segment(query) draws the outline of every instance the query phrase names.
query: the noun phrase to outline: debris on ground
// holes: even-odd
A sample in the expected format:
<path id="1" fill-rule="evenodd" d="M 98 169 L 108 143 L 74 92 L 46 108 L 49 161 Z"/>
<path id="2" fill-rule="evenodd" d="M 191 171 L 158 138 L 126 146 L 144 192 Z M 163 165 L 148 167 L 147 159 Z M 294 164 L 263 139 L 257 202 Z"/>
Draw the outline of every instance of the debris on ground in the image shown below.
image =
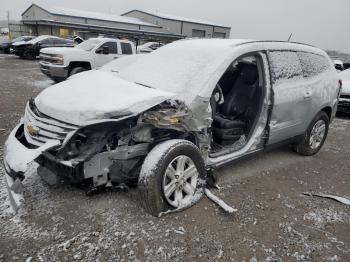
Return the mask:
<path id="1" fill-rule="evenodd" d="M 350 199 L 344 198 L 346 197 L 341 197 L 333 195 L 317 193 L 314 193 L 304 192 L 303 195 L 311 196 L 315 196 L 320 197 L 332 199 L 337 201 L 346 205 L 349 205 L 350 207 Z"/>
<path id="2" fill-rule="evenodd" d="M 211 200 L 218 205 L 225 211 L 229 213 L 233 213 L 238 211 L 238 210 L 232 207 L 227 204 L 221 199 L 213 194 L 210 190 L 206 188 L 204 191 L 206 196 Z"/>

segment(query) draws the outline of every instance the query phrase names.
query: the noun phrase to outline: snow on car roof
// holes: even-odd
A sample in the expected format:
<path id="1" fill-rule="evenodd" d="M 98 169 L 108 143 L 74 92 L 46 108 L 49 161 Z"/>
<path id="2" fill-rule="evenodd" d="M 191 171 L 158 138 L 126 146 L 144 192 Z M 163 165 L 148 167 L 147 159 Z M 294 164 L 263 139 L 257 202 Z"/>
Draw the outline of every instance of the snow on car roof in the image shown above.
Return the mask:
<path id="1" fill-rule="evenodd" d="M 119 76 L 130 81 L 152 87 L 153 88 L 173 92 L 179 95 L 179 98 L 190 103 L 205 83 L 206 79 L 212 76 L 217 69 L 233 51 L 233 46 L 248 42 L 250 40 L 218 39 L 194 39 L 190 40 L 183 40 L 177 41 L 160 48 L 146 56 L 140 58 L 134 63 L 126 68 L 121 70 Z"/>
<path id="2" fill-rule="evenodd" d="M 45 10 L 50 13 L 55 15 L 59 15 L 84 18 L 99 20 L 116 22 L 132 24 L 151 26 L 156 27 L 160 27 L 151 23 L 145 22 L 137 18 L 127 17 L 111 14 L 101 13 L 89 11 L 72 9 L 52 6 L 41 3 L 36 3 L 33 5 L 35 5 Z"/>
<path id="3" fill-rule="evenodd" d="M 25 43 L 30 44 L 34 44 L 42 40 L 49 38 L 59 38 L 59 37 L 48 35 L 43 35 L 39 36 Z"/>
<path id="4" fill-rule="evenodd" d="M 146 56 L 142 57 L 126 68 L 120 70 L 119 76 L 133 82 L 142 84 L 149 87 L 175 93 L 177 94 L 177 98 L 189 104 L 198 96 L 210 91 L 213 79 L 221 76 L 223 66 L 232 62 L 233 56 L 237 49 L 233 47 L 242 46 L 243 49 L 250 49 L 249 45 L 243 45 L 252 42 L 259 50 L 270 49 L 281 49 L 307 51 L 324 54 L 322 50 L 309 46 L 296 43 L 271 41 L 259 41 L 239 39 L 192 39 L 188 40 L 180 40 L 164 46 L 154 51 Z"/>

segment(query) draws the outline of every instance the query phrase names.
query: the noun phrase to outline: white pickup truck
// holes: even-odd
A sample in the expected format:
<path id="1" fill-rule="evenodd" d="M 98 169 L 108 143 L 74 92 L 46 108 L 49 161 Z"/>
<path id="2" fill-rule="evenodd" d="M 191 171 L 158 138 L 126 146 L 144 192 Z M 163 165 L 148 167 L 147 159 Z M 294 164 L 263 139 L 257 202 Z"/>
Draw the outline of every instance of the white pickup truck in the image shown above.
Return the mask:
<path id="1" fill-rule="evenodd" d="M 41 50 L 40 55 L 40 68 L 43 73 L 55 81 L 58 82 L 62 81 L 72 75 L 86 70 L 97 69 L 109 62 L 122 56 L 127 55 L 136 54 L 136 49 L 134 43 L 130 41 L 110 38 L 90 38 L 89 40 L 85 41 L 73 48 L 46 48 Z"/>

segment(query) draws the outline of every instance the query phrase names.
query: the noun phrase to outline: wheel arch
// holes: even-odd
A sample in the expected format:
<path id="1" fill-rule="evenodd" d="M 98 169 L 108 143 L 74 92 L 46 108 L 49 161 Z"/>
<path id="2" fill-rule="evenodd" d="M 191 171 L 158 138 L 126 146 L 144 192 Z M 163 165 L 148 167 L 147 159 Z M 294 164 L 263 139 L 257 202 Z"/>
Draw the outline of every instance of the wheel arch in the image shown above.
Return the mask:
<path id="1" fill-rule="evenodd" d="M 76 67 L 82 67 L 88 69 L 86 70 L 90 70 L 92 69 L 91 64 L 90 62 L 86 61 L 73 61 L 75 62 L 70 62 L 68 67 L 69 69 L 69 74 L 71 70 Z"/>
<path id="2" fill-rule="evenodd" d="M 329 121 L 331 121 L 332 115 L 332 108 L 329 106 L 325 106 L 327 107 L 324 107 L 320 110 L 326 113 L 329 119 Z"/>

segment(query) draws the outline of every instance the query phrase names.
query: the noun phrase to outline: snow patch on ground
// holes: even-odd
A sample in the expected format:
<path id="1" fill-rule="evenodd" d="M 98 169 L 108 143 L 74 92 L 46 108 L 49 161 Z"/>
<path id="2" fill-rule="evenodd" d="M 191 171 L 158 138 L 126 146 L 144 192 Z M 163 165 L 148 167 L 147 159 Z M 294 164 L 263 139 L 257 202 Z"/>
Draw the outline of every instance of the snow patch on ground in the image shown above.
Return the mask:
<path id="1" fill-rule="evenodd" d="M 309 212 L 304 215 L 304 220 L 312 221 L 319 228 L 324 228 L 326 224 L 331 223 L 350 223 L 350 214 L 342 211 L 338 211 L 331 207 L 330 208 L 318 209 Z"/>

